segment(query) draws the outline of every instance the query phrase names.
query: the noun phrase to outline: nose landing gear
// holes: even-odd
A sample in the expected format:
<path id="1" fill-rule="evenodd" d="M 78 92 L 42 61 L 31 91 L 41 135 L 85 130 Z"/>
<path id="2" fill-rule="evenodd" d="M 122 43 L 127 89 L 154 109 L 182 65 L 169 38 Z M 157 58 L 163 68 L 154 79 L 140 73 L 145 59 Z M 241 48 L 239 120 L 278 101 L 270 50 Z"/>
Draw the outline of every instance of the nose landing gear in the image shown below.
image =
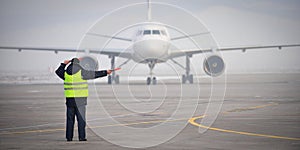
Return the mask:
<path id="1" fill-rule="evenodd" d="M 149 75 L 151 76 L 149 78 L 148 76 L 146 81 L 147 85 L 150 85 L 152 83 L 154 85 L 158 84 L 157 83 L 157 81 L 156 77 L 153 76 L 153 69 L 155 66 L 156 62 L 153 60 L 151 61 L 149 61 L 148 65 L 150 69 Z"/>
<path id="2" fill-rule="evenodd" d="M 147 77 L 147 82 L 146 80 L 147 85 L 150 85 L 152 81 L 152 84 L 155 85 L 157 84 L 157 80 L 156 77 L 150 78 L 152 77 Z"/>

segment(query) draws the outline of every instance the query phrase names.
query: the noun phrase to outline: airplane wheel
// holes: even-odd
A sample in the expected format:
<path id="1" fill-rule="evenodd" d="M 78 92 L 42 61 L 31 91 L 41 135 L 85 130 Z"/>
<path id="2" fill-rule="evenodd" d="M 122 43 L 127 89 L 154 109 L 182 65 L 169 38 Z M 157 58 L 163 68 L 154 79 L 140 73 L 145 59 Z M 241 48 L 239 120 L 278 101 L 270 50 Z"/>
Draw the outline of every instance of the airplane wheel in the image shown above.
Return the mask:
<path id="1" fill-rule="evenodd" d="M 193 75 L 191 75 L 190 74 L 189 79 L 190 84 L 193 84 Z"/>
<path id="2" fill-rule="evenodd" d="M 120 83 L 119 79 L 119 75 L 116 75 L 115 79 L 115 83 L 118 84 Z"/>
<path id="3" fill-rule="evenodd" d="M 150 85 L 151 83 L 151 78 L 149 76 L 147 79 L 147 85 Z"/>
<path id="4" fill-rule="evenodd" d="M 112 84 L 112 76 L 109 75 L 108 78 L 108 84 Z"/>
<path id="5" fill-rule="evenodd" d="M 157 83 L 156 77 L 153 77 L 153 85 L 156 85 Z"/>
<path id="6" fill-rule="evenodd" d="M 185 84 L 186 82 L 186 76 L 184 75 L 182 75 L 182 83 Z"/>

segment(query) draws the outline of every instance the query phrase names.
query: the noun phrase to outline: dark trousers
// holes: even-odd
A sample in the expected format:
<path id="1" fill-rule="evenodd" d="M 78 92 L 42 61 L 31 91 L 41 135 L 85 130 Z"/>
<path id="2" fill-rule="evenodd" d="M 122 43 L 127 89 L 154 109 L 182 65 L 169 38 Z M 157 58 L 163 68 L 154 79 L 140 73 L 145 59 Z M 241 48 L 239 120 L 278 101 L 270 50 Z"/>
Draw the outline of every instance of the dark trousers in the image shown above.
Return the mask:
<path id="1" fill-rule="evenodd" d="M 74 127 L 75 119 L 75 115 L 78 123 L 78 131 L 79 139 L 85 139 L 86 137 L 86 133 L 85 129 L 86 125 L 86 102 L 87 98 L 67 98 L 66 103 L 67 107 L 67 111 L 66 118 L 67 118 L 66 125 L 66 139 L 72 139 L 73 137 Z"/>

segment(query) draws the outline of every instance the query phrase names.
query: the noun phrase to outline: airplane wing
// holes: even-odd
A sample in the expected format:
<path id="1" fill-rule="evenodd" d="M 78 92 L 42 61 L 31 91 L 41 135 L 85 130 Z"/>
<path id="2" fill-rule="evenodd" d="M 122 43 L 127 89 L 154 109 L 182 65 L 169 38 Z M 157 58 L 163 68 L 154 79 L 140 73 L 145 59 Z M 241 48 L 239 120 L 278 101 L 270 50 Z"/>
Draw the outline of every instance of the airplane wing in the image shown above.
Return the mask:
<path id="1" fill-rule="evenodd" d="M 120 37 L 107 35 L 100 34 L 94 33 L 87 33 L 86 35 L 96 36 L 97 37 L 101 37 L 114 39 L 130 42 L 134 41 L 133 40 L 129 38 Z"/>
<path id="2" fill-rule="evenodd" d="M 183 56 L 196 54 L 212 52 L 217 51 L 215 52 L 222 51 L 239 51 L 246 52 L 248 50 L 261 49 L 278 48 L 279 50 L 285 47 L 300 47 L 300 44 L 287 44 L 285 45 L 273 45 L 255 46 L 248 46 L 230 47 L 226 47 L 214 49 L 191 49 L 175 50 L 171 50 L 170 58 L 174 58 Z"/>
<path id="3" fill-rule="evenodd" d="M 87 53 L 104 54 L 102 55 L 114 56 L 126 58 L 131 58 L 131 54 L 130 50 L 126 49 L 127 50 L 123 49 L 81 49 L 63 48 L 54 48 L 36 47 L 18 47 L 4 46 L 0 46 L 0 49 L 5 50 L 17 50 L 20 52 L 24 50 L 35 51 L 51 51 L 56 53 L 61 52 L 74 52 Z"/>

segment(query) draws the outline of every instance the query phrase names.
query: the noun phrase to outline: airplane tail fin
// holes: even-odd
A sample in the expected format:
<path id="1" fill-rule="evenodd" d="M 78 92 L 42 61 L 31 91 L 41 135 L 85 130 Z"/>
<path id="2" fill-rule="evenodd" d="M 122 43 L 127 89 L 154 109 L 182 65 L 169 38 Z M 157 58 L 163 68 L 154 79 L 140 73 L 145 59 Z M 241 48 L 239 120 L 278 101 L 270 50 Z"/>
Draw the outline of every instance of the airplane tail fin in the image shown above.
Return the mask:
<path id="1" fill-rule="evenodd" d="M 151 13 L 152 13 L 151 10 L 151 0 L 148 0 L 148 21 L 151 21 L 152 18 Z"/>

